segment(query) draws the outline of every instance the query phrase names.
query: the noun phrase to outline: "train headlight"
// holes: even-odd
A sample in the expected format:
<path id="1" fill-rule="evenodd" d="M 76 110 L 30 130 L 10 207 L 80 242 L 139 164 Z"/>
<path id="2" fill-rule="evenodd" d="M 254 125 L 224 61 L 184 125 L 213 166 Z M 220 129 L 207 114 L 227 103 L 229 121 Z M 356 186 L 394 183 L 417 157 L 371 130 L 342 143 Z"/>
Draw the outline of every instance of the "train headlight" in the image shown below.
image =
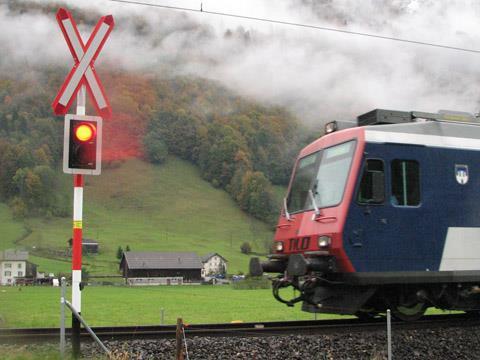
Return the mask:
<path id="1" fill-rule="evenodd" d="M 338 126 L 336 121 L 334 121 L 327 123 L 325 126 L 325 133 L 328 134 L 334 132 L 338 129 Z"/>
<path id="2" fill-rule="evenodd" d="M 318 247 L 321 248 L 326 248 L 330 246 L 331 244 L 331 238 L 329 236 L 323 235 L 318 238 Z"/>
<path id="3" fill-rule="evenodd" d="M 282 252 L 284 250 L 284 246 L 283 242 L 276 242 L 275 241 L 274 246 L 275 251 L 280 252 Z"/>

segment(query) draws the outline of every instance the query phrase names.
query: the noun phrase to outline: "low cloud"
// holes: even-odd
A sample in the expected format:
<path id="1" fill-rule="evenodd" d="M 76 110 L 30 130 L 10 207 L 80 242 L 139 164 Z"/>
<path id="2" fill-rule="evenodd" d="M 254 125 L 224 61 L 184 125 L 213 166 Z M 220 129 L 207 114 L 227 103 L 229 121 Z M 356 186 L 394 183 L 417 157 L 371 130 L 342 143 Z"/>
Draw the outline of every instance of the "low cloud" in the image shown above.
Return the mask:
<path id="1" fill-rule="evenodd" d="M 84 41 L 89 37 L 95 19 L 111 12 L 117 24 L 98 60 L 97 67 L 114 65 L 121 69 L 157 73 L 163 76 L 190 74 L 216 80 L 244 95 L 268 103 L 285 106 L 300 118 L 310 123 L 320 123 L 333 119 L 348 119 L 377 107 L 404 110 L 434 111 L 444 108 L 474 112 L 479 110 L 479 81 L 478 66 L 480 54 L 470 53 L 291 26 L 206 14 L 103 1 L 66 1 L 65 6 L 88 15 L 77 19 Z M 266 1 L 243 0 L 225 2 L 204 0 L 202 6 L 206 10 L 309 24 L 474 49 L 480 49 L 479 5 L 474 1 L 448 2 L 411 0 L 387 2 L 374 0 L 358 1 L 339 1 L 287 0 L 273 3 Z M 0 71 L 15 67 L 33 67 L 39 65 L 65 65 L 73 62 L 55 20 L 53 2 L 39 1 L 34 3 L 19 2 L 14 6 L 7 3 L 0 5 Z M 153 3 L 199 9 L 199 2 L 189 0 L 167 1 L 152 1 Z M 34 4 L 33 10 L 25 12 L 17 9 L 26 4 Z M 50 12 L 43 9 L 46 3 L 52 8 Z"/>

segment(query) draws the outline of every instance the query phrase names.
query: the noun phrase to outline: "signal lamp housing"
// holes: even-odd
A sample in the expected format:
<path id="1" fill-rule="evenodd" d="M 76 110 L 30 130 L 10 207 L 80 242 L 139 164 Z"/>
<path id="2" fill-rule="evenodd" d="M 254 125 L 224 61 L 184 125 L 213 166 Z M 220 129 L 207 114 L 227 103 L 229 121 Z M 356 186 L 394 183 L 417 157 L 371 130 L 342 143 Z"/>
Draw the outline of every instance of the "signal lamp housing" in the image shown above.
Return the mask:
<path id="1" fill-rule="evenodd" d="M 77 115 L 67 114 L 65 117 L 64 140 L 63 169 L 64 173 L 73 174 L 98 175 L 101 173 L 101 157 L 102 135 L 102 118 L 94 116 Z"/>

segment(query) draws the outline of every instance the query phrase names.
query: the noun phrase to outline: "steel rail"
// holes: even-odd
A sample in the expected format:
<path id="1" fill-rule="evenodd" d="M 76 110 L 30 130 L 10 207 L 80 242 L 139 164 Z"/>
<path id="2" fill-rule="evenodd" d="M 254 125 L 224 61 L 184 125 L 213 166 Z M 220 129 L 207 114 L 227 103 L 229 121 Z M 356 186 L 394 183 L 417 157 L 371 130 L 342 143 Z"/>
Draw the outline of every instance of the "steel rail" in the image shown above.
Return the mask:
<path id="1" fill-rule="evenodd" d="M 275 322 L 229 323 L 217 324 L 194 324 L 185 326 L 185 336 L 192 336 L 211 337 L 215 336 L 222 337 L 245 337 L 302 334 L 323 334 L 345 332 L 384 331 L 386 326 L 386 320 L 382 318 L 377 318 L 366 322 L 358 319 L 323 320 Z M 93 327 L 92 329 L 101 340 L 119 340 L 175 338 L 176 325 L 164 325 L 160 326 L 152 325 L 150 326 Z M 420 320 L 411 322 L 392 321 L 392 330 L 427 329 L 453 327 L 469 327 L 480 326 L 480 317 L 470 317 L 464 314 L 456 314 L 452 315 L 434 315 L 426 316 Z M 53 342 L 59 339 L 60 328 L 2 328 L 0 332 L 0 344 L 11 343 L 18 343 Z M 83 341 L 91 341 L 88 332 L 82 328 L 81 335 Z M 71 338 L 71 328 L 66 328 L 66 336 Z"/>

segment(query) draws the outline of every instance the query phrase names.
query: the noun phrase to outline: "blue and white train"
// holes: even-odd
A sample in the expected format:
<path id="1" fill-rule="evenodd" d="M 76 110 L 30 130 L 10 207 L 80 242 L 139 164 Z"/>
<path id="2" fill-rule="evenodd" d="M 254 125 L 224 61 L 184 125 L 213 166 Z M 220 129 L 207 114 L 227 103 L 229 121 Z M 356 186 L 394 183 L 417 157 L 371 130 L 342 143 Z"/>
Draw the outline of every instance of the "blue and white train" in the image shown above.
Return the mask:
<path id="1" fill-rule="evenodd" d="M 394 111 L 377 109 L 358 117 L 356 127 L 340 130 L 337 122 L 327 123 L 325 135 L 304 148 L 297 159 L 275 235 L 272 252 L 265 263 L 254 257 L 250 264 L 250 272 L 255 276 L 269 271 L 280 274 L 273 284 L 274 297 L 288 305 L 301 301 L 304 311 L 347 314 L 368 317 L 390 309 L 397 318 L 405 320 L 417 319 L 430 307 L 475 312 L 480 309 L 480 119 L 465 113 L 429 113 Z M 284 300 L 279 289 L 293 285 L 301 293 L 296 299 Z"/>

